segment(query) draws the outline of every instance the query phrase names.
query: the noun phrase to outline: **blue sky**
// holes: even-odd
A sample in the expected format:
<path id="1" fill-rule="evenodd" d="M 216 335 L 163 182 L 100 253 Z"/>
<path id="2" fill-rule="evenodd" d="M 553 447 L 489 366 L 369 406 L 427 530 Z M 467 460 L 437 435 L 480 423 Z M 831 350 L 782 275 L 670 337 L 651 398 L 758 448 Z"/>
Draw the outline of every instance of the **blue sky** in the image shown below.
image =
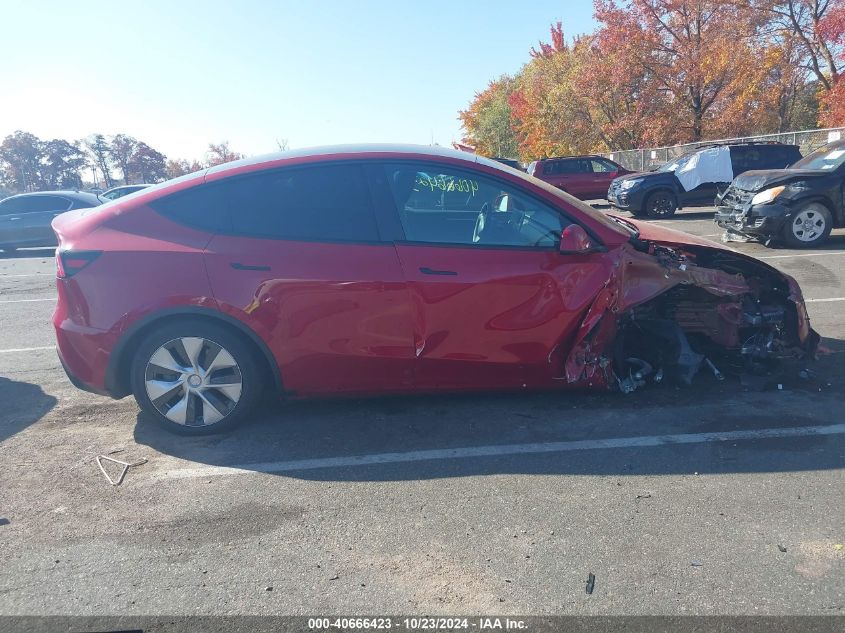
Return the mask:
<path id="1" fill-rule="evenodd" d="M 209 141 L 229 140 L 232 148 L 251 155 L 276 150 L 276 139 L 287 139 L 291 147 L 350 142 L 396 142 L 449 144 L 461 136 L 457 114 L 492 77 L 517 70 L 529 57 L 529 49 L 541 39 L 548 40 L 549 24 L 562 19 L 567 37 L 593 30 L 592 0 L 534 0 L 529 2 L 468 0 L 413 2 L 401 0 L 317 0 L 165 1 L 125 2 L 4 0 L 0 58 L 5 59 L 0 102 L 0 138 L 19 128 L 45 138 L 79 138 L 94 132 L 131 134 L 172 157 L 201 158 Z"/>

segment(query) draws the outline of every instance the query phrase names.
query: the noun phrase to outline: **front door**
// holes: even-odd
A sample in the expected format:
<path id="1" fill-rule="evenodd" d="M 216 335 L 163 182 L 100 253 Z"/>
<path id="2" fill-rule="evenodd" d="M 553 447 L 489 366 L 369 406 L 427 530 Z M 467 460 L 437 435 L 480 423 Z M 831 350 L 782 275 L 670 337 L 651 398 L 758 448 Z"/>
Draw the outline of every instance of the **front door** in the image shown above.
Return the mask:
<path id="1" fill-rule="evenodd" d="M 416 359 L 415 384 L 422 389 L 445 388 L 449 389 L 510 388 L 547 386 L 563 375 L 563 359 L 584 311 L 605 282 L 608 273 L 599 254 L 564 255 L 559 252 L 560 228 L 568 222 L 559 211 L 496 178 L 443 165 L 422 162 L 385 164 L 385 178 L 391 189 L 390 203 L 400 220 L 403 237 L 396 245 L 412 299 L 414 321 L 413 334 Z"/>
<path id="2" fill-rule="evenodd" d="M 592 170 L 592 178 L 590 196 L 586 199 L 606 199 L 611 181 L 618 176 L 618 169 L 615 164 L 601 158 L 591 158 L 588 162 Z"/>

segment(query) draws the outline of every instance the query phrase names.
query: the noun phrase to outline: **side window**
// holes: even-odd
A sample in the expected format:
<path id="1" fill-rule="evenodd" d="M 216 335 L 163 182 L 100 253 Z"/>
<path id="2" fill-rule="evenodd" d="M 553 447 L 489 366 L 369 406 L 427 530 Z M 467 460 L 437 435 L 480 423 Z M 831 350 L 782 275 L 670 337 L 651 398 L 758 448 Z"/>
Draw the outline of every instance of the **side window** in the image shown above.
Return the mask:
<path id="1" fill-rule="evenodd" d="M 738 175 L 748 170 L 764 168 L 761 158 L 761 152 L 753 147 L 747 146 L 742 147 L 731 147 L 730 152 L 734 175 Z"/>
<path id="2" fill-rule="evenodd" d="M 407 240 L 413 242 L 489 246 L 552 247 L 559 243 L 562 224 L 561 216 L 558 211 L 526 195 L 506 182 L 478 174 L 433 164 L 390 164 L 385 166 L 387 177 Z"/>
<path id="3" fill-rule="evenodd" d="M 174 221 L 202 230 L 213 232 L 231 231 L 224 191 L 219 184 L 203 184 L 155 200 L 149 204 L 158 212 Z"/>
<path id="4" fill-rule="evenodd" d="M 54 196 L 30 196 L 23 199 L 23 213 L 50 212 L 67 210 L 70 206 L 70 202 L 65 198 Z"/>
<path id="5" fill-rule="evenodd" d="M 591 159 L 592 171 L 595 173 L 609 173 L 617 171 L 617 167 L 613 164 L 607 161 L 600 159 Z"/>
<path id="6" fill-rule="evenodd" d="M 22 202 L 25 198 L 9 198 L 0 202 L 0 216 L 9 215 L 22 212 L 23 208 Z"/>
<path id="7" fill-rule="evenodd" d="M 580 173 L 587 171 L 587 166 L 582 163 L 584 162 L 576 159 L 569 159 L 565 160 L 550 161 L 546 166 L 545 174 L 556 175 Z"/>
<path id="8" fill-rule="evenodd" d="M 327 165 L 269 171 L 228 181 L 224 184 L 232 216 L 233 230 L 237 233 L 269 238 L 316 241 L 378 241 L 379 237 L 365 172 L 360 165 Z"/>

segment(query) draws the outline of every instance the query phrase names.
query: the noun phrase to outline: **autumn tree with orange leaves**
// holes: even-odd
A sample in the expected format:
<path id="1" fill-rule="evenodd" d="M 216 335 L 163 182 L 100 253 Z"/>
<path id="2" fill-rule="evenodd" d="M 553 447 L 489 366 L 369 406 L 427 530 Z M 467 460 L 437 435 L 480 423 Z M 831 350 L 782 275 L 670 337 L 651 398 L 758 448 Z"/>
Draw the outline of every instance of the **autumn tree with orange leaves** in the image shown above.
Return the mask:
<path id="1" fill-rule="evenodd" d="M 526 160 L 542 156 L 614 150 L 814 127 L 818 121 L 832 125 L 843 122 L 842 67 L 843 0 L 629 0 L 595 0 L 595 16 L 600 26 L 595 33 L 579 36 L 567 43 L 561 23 L 552 26 L 549 40 L 530 50 L 530 59 L 516 76 L 497 79 L 460 114 L 466 133 L 464 142 L 476 146 L 480 153 L 501 155 L 504 148 L 516 146 L 515 154 Z M 491 139 L 507 139 L 507 143 L 498 142 L 491 146 Z"/>

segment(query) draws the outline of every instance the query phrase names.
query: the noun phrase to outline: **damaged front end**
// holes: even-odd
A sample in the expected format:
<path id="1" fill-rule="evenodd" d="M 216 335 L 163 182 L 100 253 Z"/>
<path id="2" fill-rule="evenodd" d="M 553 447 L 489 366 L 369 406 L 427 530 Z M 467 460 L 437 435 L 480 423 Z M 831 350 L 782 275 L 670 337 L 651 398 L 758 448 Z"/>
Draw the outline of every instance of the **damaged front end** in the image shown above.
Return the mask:
<path id="1" fill-rule="evenodd" d="M 639 240 L 618 250 L 614 273 L 588 309 L 565 365 L 565 380 L 582 386 L 616 388 L 627 394 L 650 382 L 670 381 L 689 385 L 700 371 L 708 371 L 721 381 L 727 376 L 773 377 L 785 361 L 814 359 L 819 337 L 811 328 L 801 292 L 795 280 L 763 263 L 735 252 L 694 244 L 679 245 Z"/>

